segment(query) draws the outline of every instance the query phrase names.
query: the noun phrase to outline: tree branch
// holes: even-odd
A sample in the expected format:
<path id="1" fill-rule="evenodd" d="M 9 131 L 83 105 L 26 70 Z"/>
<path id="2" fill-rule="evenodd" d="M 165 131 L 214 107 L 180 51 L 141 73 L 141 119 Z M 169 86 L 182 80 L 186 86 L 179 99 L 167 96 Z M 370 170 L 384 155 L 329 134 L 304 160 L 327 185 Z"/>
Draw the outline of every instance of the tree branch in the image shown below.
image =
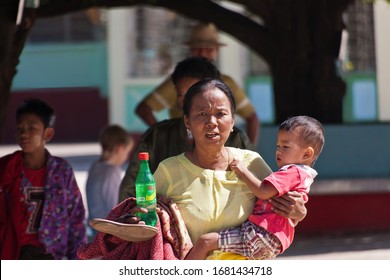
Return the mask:
<path id="1" fill-rule="evenodd" d="M 166 8 L 177 12 L 187 17 L 205 22 L 212 22 L 216 24 L 218 28 L 230 34 L 245 44 L 256 52 L 265 59 L 267 58 L 267 50 L 265 47 L 268 34 L 266 29 L 262 26 L 244 15 L 238 13 L 223 7 L 209 0 L 184 1 L 182 0 L 95 0 L 51 0 L 48 4 L 41 7 L 37 11 L 39 17 L 47 17 L 59 15 L 87 9 L 91 7 L 113 8 L 116 7 L 129 7 L 139 5 L 146 5 Z M 252 6 L 256 3 L 249 1 Z M 233 22 L 236 24 L 231 24 Z"/>
<path id="2" fill-rule="evenodd" d="M 234 3 L 239 4 L 245 6 L 247 10 L 251 13 L 256 15 L 260 17 L 265 21 L 268 16 L 269 1 L 267 0 L 230 0 L 228 1 Z"/>
<path id="3" fill-rule="evenodd" d="M 265 47 L 268 34 L 267 29 L 244 15 L 225 8 L 209 0 L 198 0 L 193 2 L 196 3 L 196 7 L 188 4 L 188 2 L 180 0 L 161 0 L 159 1 L 154 1 L 157 6 L 164 7 L 178 12 L 181 14 L 194 19 L 205 22 L 212 22 L 216 24 L 220 30 L 222 30 L 228 33 L 247 45 L 250 48 L 267 60 L 267 48 Z"/>

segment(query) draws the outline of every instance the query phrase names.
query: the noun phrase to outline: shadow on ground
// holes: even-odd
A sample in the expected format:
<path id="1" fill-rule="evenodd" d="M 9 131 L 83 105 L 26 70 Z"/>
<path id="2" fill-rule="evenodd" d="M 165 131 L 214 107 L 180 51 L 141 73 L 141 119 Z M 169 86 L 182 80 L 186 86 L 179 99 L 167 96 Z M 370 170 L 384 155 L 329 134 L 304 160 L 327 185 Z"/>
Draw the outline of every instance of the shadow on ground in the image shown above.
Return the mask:
<path id="1" fill-rule="evenodd" d="M 373 232 L 367 231 L 365 232 L 352 233 L 332 234 L 310 235 L 296 235 L 294 242 L 281 256 L 285 257 L 292 256 L 314 255 L 318 254 L 352 252 L 350 253 L 361 251 L 390 249 L 390 231 L 377 231 Z"/>

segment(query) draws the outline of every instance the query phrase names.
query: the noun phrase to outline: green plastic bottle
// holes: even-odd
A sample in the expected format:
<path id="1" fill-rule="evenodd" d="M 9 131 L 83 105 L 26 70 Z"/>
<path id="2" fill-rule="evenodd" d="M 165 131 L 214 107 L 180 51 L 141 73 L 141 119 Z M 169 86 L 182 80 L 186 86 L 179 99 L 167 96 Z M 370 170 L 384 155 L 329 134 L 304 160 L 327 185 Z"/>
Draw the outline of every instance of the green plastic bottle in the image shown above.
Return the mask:
<path id="1" fill-rule="evenodd" d="M 140 219 L 150 226 L 155 226 L 157 222 L 156 207 L 157 202 L 156 199 L 156 184 L 153 175 L 150 170 L 149 165 L 149 154 L 146 152 L 139 153 L 140 166 L 138 174 L 136 178 L 135 184 L 136 190 L 136 198 L 137 206 L 145 208 L 149 211 L 145 214 L 139 213 Z"/>

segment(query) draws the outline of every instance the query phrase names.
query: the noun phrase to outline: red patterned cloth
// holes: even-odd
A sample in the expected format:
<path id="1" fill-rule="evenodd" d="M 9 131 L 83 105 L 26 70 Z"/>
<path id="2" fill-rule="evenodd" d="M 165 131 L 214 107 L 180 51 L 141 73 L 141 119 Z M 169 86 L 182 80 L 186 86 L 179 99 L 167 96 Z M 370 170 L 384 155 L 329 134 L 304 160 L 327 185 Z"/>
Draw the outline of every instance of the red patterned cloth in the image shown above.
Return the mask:
<path id="1" fill-rule="evenodd" d="M 192 247 L 192 243 L 183 220 L 178 209 L 177 205 L 167 198 L 159 195 L 157 204 L 158 210 L 158 221 L 156 226 L 158 230 L 157 235 L 150 240 L 141 242 L 129 242 L 110 234 L 99 232 L 93 242 L 82 246 L 78 250 L 78 258 L 83 259 L 126 260 L 180 260 L 184 259 L 186 255 Z M 130 213 L 130 211 L 136 204 L 135 198 L 128 198 L 112 209 L 106 219 L 115 221 L 124 214 Z"/>

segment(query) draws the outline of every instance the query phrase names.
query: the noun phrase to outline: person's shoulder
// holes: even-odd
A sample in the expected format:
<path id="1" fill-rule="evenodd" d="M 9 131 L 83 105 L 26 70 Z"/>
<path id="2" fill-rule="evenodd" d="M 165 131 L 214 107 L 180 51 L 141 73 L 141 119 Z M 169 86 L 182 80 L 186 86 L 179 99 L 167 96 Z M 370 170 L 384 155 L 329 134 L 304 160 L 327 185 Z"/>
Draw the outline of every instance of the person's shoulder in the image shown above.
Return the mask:
<path id="1" fill-rule="evenodd" d="M 232 146 L 237 148 L 254 150 L 254 146 L 253 145 L 250 141 L 246 134 L 240 129 L 238 127 L 234 126 L 232 131 L 228 139 L 227 144 L 228 146 Z"/>
<path id="2" fill-rule="evenodd" d="M 48 159 L 48 165 L 52 165 L 59 166 L 65 168 L 72 168 L 72 167 L 68 160 L 62 157 L 53 155 L 48 152 L 47 151 Z"/>
<path id="3" fill-rule="evenodd" d="M 185 160 L 185 156 L 184 153 L 180 153 L 180 154 L 173 156 L 167 158 L 162 161 L 163 163 L 168 165 L 169 164 L 177 164 L 178 162 L 183 161 L 184 158 Z"/>
<path id="4" fill-rule="evenodd" d="M 157 92 L 161 94 L 163 92 L 167 91 L 171 93 L 175 93 L 174 89 L 174 85 L 172 81 L 171 76 L 169 75 L 155 88 L 154 89 L 152 93 L 153 93 Z"/>
<path id="5" fill-rule="evenodd" d="M 13 166 L 19 164 L 21 161 L 22 155 L 20 150 L 19 150 L 12 153 L 0 157 L 0 168 L 4 170 L 12 168 L 11 166 Z"/>
<path id="6" fill-rule="evenodd" d="M 15 151 L 9 154 L 3 155 L 5 156 L 0 157 L 0 161 L 3 162 L 7 162 L 13 159 L 21 156 L 21 151 L 19 150 L 17 151 Z"/>
<path id="7" fill-rule="evenodd" d="M 235 159 L 242 160 L 258 158 L 262 158 L 261 157 L 256 151 L 254 151 L 247 149 L 243 149 L 232 147 L 227 147 L 232 153 Z"/>
<path id="8" fill-rule="evenodd" d="M 163 128 L 174 126 L 179 124 L 182 120 L 182 118 L 175 118 L 171 119 L 166 119 L 158 122 L 152 125 L 153 126 L 149 127 L 155 129 L 160 128 L 158 129 Z"/>
<path id="9" fill-rule="evenodd" d="M 224 74 L 221 73 L 220 76 L 222 81 L 228 85 L 229 87 L 233 88 L 237 88 L 239 87 L 237 83 L 231 76 Z"/>
<path id="10" fill-rule="evenodd" d="M 317 171 L 313 168 L 307 165 L 299 164 L 294 165 L 296 169 L 297 169 L 300 174 L 305 174 L 313 178 L 314 178 L 318 175 Z"/>
<path id="11" fill-rule="evenodd" d="M 245 97 L 245 93 L 235 80 L 229 76 L 227 75 L 221 74 L 221 79 L 232 91 L 233 95 L 236 100 L 236 103 L 240 103 Z"/>
<path id="12" fill-rule="evenodd" d="M 183 165 L 184 160 L 185 162 L 185 157 L 184 153 L 182 153 L 180 154 L 166 158 L 159 163 L 159 167 L 160 165 L 162 166 L 169 171 L 172 171 L 177 170 L 178 165 Z"/>
<path id="13" fill-rule="evenodd" d="M 221 73 L 220 76 L 222 81 L 224 81 L 226 83 L 235 83 L 234 79 L 230 76 L 226 74 Z"/>
<path id="14" fill-rule="evenodd" d="M 144 138 L 151 134 L 157 133 L 157 132 L 166 130 L 172 127 L 180 125 L 180 122 L 182 122 L 182 118 L 175 118 L 171 119 L 166 119 L 155 123 L 148 128 L 144 133 L 142 137 Z"/>
<path id="15" fill-rule="evenodd" d="M 245 135 L 245 134 L 241 129 L 236 126 L 233 126 L 233 131 L 231 132 L 241 135 Z"/>

